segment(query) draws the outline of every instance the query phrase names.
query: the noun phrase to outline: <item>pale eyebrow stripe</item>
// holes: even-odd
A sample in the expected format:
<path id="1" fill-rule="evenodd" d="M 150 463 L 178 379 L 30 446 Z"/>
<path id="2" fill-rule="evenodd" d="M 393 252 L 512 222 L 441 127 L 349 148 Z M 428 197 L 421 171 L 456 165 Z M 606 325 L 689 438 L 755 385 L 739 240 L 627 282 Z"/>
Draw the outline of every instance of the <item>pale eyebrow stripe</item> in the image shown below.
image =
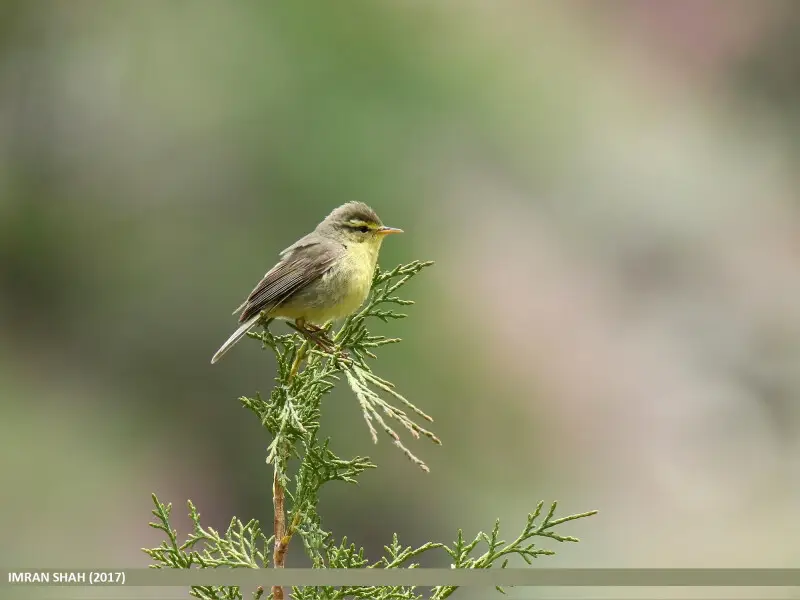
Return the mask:
<path id="1" fill-rule="evenodd" d="M 379 226 L 359 219 L 352 219 L 347 222 L 347 224 L 354 227 L 366 226 L 373 229 Z"/>

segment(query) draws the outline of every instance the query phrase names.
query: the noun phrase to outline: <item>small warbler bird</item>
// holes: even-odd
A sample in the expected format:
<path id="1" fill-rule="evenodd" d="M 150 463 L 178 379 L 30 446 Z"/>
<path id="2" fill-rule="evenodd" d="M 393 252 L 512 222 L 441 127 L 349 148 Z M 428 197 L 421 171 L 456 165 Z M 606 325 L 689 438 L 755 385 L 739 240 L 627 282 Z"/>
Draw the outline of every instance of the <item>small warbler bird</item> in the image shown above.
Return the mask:
<path id="1" fill-rule="evenodd" d="M 375 211 L 362 202 L 349 202 L 335 209 L 311 232 L 281 252 L 279 261 L 262 279 L 234 314 L 241 311 L 239 327 L 212 357 L 211 364 L 215 363 L 252 328 L 256 325 L 262 316 L 287 320 L 302 334 L 324 349 L 330 351 L 333 344 L 325 337 L 323 327 L 327 322 L 343 318 L 357 311 L 369 293 L 380 248 L 386 234 L 403 233 L 401 229 L 384 226 Z"/>

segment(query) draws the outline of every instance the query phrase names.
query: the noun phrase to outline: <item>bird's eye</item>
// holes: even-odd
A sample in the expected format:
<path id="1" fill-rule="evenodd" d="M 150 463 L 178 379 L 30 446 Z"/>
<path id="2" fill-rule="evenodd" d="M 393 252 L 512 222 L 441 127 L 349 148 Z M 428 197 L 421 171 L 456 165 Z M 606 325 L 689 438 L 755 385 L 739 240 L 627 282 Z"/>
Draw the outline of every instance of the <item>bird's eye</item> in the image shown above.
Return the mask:
<path id="1" fill-rule="evenodd" d="M 367 233 L 370 229 L 368 226 L 364 225 L 363 225 L 356 228 L 359 232 L 363 233 Z"/>

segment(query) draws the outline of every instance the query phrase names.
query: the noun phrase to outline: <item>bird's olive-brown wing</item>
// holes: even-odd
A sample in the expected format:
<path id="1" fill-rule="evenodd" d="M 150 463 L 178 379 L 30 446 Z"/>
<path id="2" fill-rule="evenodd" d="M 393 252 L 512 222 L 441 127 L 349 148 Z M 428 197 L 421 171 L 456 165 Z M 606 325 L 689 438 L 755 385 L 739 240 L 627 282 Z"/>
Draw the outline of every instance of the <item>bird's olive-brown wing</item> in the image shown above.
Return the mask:
<path id="1" fill-rule="evenodd" d="M 281 260 L 270 270 L 253 290 L 244 304 L 242 313 L 239 318 L 239 322 L 244 322 L 263 311 L 273 309 L 289 299 L 294 294 L 319 278 L 334 265 L 340 256 L 343 249 L 340 245 L 322 242 L 294 248 L 284 254 Z"/>

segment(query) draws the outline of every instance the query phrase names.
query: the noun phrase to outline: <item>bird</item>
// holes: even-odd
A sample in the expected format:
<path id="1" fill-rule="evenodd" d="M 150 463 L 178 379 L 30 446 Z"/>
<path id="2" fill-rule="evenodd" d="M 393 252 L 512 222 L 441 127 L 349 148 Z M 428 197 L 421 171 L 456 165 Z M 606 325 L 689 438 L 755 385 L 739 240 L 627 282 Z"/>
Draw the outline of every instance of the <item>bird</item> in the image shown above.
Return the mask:
<path id="1" fill-rule="evenodd" d="M 352 201 L 335 208 L 314 230 L 280 252 L 278 262 L 264 276 L 233 314 L 240 313 L 239 326 L 212 357 L 211 364 L 215 364 L 263 318 L 285 320 L 303 335 L 327 351 L 332 351 L 332 343 L 325 337 L 323 325 L 344 318 L 355 312 L 363 303 L 369 293 L 381 245 L 387 235 L 403 233 L 402 229 L 385 226 L 372 208 L 362 202 Z"/>

